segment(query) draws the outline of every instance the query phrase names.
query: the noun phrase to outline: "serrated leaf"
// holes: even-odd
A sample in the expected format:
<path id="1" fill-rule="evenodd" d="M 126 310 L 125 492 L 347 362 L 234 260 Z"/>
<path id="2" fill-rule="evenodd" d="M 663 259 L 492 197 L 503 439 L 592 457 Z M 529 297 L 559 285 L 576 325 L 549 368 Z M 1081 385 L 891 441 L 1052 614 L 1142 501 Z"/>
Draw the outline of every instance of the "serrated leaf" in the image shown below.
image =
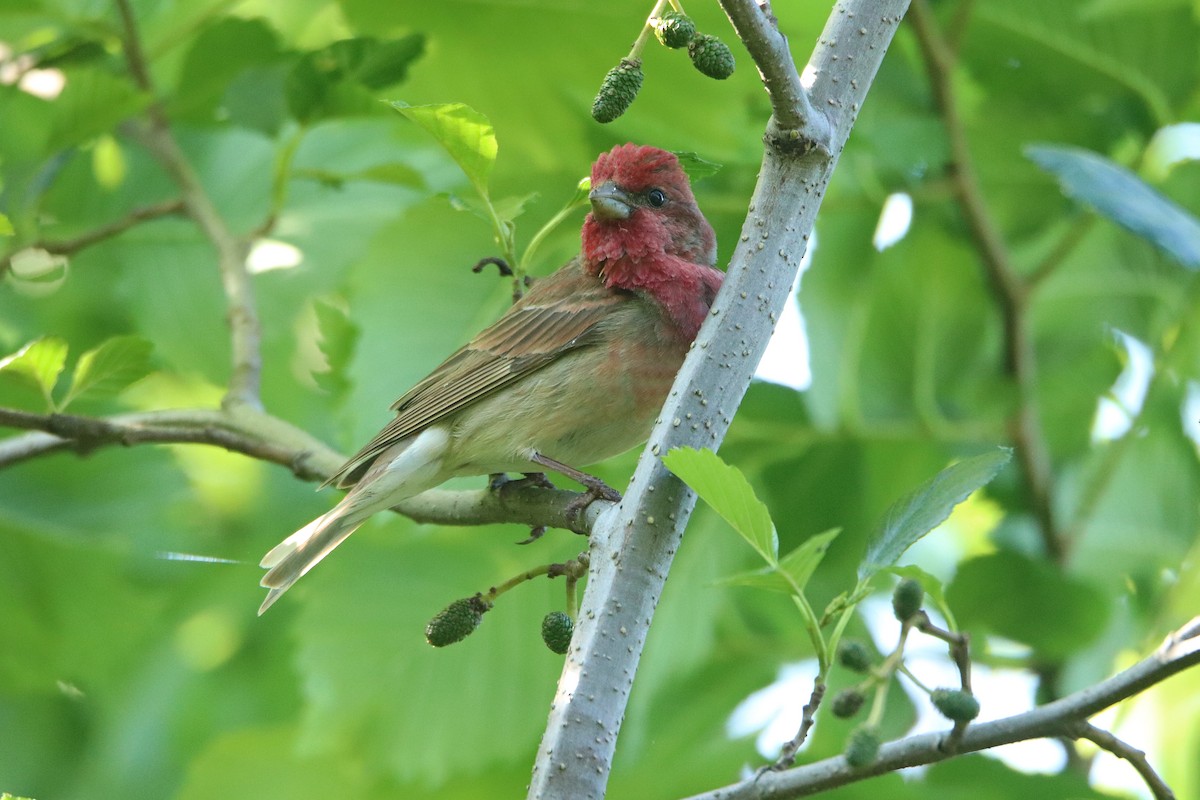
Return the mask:
<path id="1" fill-rule="evenodd" d="M 1025 148 L 1026 156 L 1044 170 L 1056 176 L 1065 194 L 1092 207 L 1099 213 L 1157 246 L 1189 269 L 1200 269 L 1200 220 L 1178 205 L 1153 189 L 1132 172 L 1095 153 L 1083 149 L 1048 145 L 1035 145 Z"/>
<path id="2" fill-rule="evenodd" d="M 432 135 L 459 165 L 481 196 L 487 196 L 487 184 L 496 158 L 498 147 L 493 127 L 486 117 L 463 103 L 411 106 L 401 101 L 394 101 L 392 107 Z"/>
<path id="3" fill-rule="evenodd" d="M 146 375 L 150 372 L 150 354 L 153 348 L 149 340 L 136 336 L 117 336 L 107 340 L 97 347 L 84 353 L 79 359 L 74 370 L 71 386 L 63 403 L 63 407 L 85 395 L 99 396 L 115 394 Z"/>
<path id="4" fill-rule="evenodd" d="M 65 364 L 68 348 L 67 342 L 57 337 L 43 337 L 29 343 L 15 353 L 0 360 L 0 375 L 6 375 L 40 391 L 49 409 L 56 409 L 53 397 L 53 391 Z"/>
<path id="5" fill-rule="evenodd" d="M 779 568 L 790 576 L 795 585 L 803 590 L 814 572 L 819 565 L 832 542 L 841 532 L 840 527 L 814 535 L 791 551 L 780 560 Z"/>
<path id="6" fill-rule="evenodd" d="M 670 451 L 663 459 L 663 464 L 687 484 L 728 523 L 770 564 L 777 564 L 778 540 L 776 531 L 767 508 L 757 497 L 742 472 L 735 467 L 727 464 L 715 453 L 708 449 L 677 448 Z"/>
<path id="7" fill-rule="evenodd" d="M 683 151 L 685 152 L 674 152 L 692 183 L 715 174 L 722 169 L 722 165 L 705 159 L 693 152 Z"/>
<path id="8" fill-rule="evenodd" d="M 869 541 L 864 559 L 858 570 L 859 579 L 864 579 L 895 563 L 906 550 L 947 518 L 954 507 L 967 498 L 970 494 L 990 481 L 1011 458 L 1011 449 L 1004 447 L 952 464 L 915 490 L 896 501 L 887 511 L 878 531 Z"/>
<path id="9" fill-rule="evenodd" d="M 839 534 L 841 529 L 835 529 L 815 535 L 794 549 L 781 559 L 777 567 L 767 567 L 743 572 L 728 576 L 718 581 L 719 585 L 751 586 L 787 594 L 794 594 L 798 591 L 803 591 L 812 575 L 824 556 L 834 538 Z"/>

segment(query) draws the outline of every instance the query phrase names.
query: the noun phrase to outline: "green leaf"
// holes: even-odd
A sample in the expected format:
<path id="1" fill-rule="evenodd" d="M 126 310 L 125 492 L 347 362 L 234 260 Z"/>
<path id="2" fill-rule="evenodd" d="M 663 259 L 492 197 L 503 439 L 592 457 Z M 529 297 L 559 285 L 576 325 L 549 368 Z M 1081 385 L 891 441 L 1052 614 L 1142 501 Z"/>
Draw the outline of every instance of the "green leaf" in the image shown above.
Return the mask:
<path id="1" fill-rule="evenodd" d="M 411 106 L 401 101 L 396 101 L 391 104 L 396 110 L 428 132 L 439 142 L 459 165 L 481 196 L 487 197 L 487 184 L 496 158 L 498 147 L 493 127 L 486 117 L 462 103 L 431 105 Z"/>
<path id="2" fill-rule="evenodd" d="M 692 183 L 715 174 L 721 170 L 722 165 L 705 159 L 693 152 L 682 151 L 674 153 L 677 157 Z"/>
<path id="3" fill-rule="evenodd" d="M 663 458 L 663 464 L 685 482 L 744 538 L 769 564 L 777 565 L 778 537 L 768 509 L 758 498 L 741 471 L 723 462 L 717 454 L 708 449 L 675 448 Z"/>
<path id="4" fill-rule="evenodd" d="M 1035 145 L 1025 148 L 1026 155 L 1040 167 L 1056 176 L 1065 194 L 1094 208 L 1097 212 L 1157 246 L 1189 269 L 1200 269 L 1200 221 L 1177 204 L 1160 194 L 1131 172 L 1096 153 L 1077 148 L 1047 145 Z"/>
<path id="5" fill-rule="evenodd" d="M 149 373 L 151 368 L 149 357 L 153 347 L 149 340 L 136 336 L 117 336 L 107 340 L 97 347 L 84 353 L 78 360 L 73 374 L 71 386 L 63 403 L 63 407 L 85 395 L 109 395 L 117 393 Z"/>
<path id="6" fill-rule="evenodd" d="M 68 348 L 67 343 L 59 337 L 43 337 L 31 342 L 15 353 L 0 360 L 0 374 L 9 376 L 40 391 L 49 409 L 57 409 L 52 394 L 65 364 Z"/>
<path id="7" fill-rule="evenodd" d="M 115 189 L 121 185 L 126 177 L 127 169 L 126 159 L 119 143 L 114 137 L 108 134 L 104 134 L 97 139 L 92 151 L 92 170 L 98 184 L 103 188 L 109 190 Z"/>
<path id="8" fill-rule="evenodd" d="M 797 587 L 803 589 L 820 563 L 832 542 L 841 532 L 841 528 L 834 528 L 811 537 L 791 551 L 780 560 L 779 568 L 788 575 Z"/>
<path id="9" fill-rule="evenodd" d="M 833 540 L 840 533 L 841 529 L 835 529 L 815 535 L 794 549 L 780 560 L 777 567 L 772 566 L 739 573 L 721 579 L 718 583 L 722 585 L 750 586 L 788 594 L 795 594 L 797 590 L 803 591 L 816 568 L 820 563 Z"/>
<path id="10" fill-rule="evenodd" d="M 0 212 L 0 236 L 13 236 L 15 232 L 10 220 L 7 216 Z"/>
<path id="11" fill-rule="evenodd" d="M 964 627 L 982 626 L 992 633 L 1029 645 L 1041 656 L 1055 660 L 1065 658 L 1095 641 L 1105 629 L 1111 613 L 1112 602 L 1105 593 L 1093 585 L 1067 575 L 1044 561 L 1013 552 L 1004 551 L 987 554 L 961 563 L 947 594 Z"/>
<path id="12" fill-rule="evenodd" d="M 973 492 L 990 481 L 1011 458 L 1011 448 L 998 449 L 952 464 L 915 490 L 896 501 L 888 510 L 877 533 L 869 541 L 864 559 L 858 570 L 859 579 L 864 579 L 895 563 L 906 550 L 947 518 L 954 507 L 964 500 Z"/>
<path id="13" fill-rule="evenodd" d="M 359 329 L 342 310 L 331 304 L 318 299 L 313 303 L 319 330 L 318 347 L 326 358 L 327 369 L 320 372 L 314 372 L 313 376 L 319 386 L 336 396 L 343 394 L 349 387 L 351 383 L 347 376 L 347 371 L 353 357 L 360 333 Z"/>

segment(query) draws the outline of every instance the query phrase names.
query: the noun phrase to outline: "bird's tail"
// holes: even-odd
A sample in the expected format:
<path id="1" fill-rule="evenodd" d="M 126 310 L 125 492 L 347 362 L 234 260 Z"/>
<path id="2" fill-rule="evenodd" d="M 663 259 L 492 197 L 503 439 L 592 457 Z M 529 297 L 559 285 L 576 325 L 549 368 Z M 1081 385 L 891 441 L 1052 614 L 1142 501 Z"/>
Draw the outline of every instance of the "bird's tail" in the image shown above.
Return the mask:
<path id="1" fill-rule="evenodd" d="M 258 612 L 260 616 L 288 589 L 359 527 L 365 519 L 363 515 L 349 513 L 353 510 L 344 502 L 311 522 L 288 537 L 269 551 L 260 562 L 260 566 L 269 570 L 261 579 L 260 585 L 269 589 L 268 593 Z"/>
<path id="2" fill-rule="evenodd" d="M 449 432 L 443 426 L 431 426 L 413 437 L 399 440 L 380 452 L 364 475 L 340 503 L 331 510 L 294 533 L 267 553 L 259 564 L 268 571 L 259 583 L 270 590 L 257 613 L 262 614 L 289 588 L 349 536 L 371 515 L 438 484 L 450 476 L 441 473 L 441 464 L 450 442 Z"/>

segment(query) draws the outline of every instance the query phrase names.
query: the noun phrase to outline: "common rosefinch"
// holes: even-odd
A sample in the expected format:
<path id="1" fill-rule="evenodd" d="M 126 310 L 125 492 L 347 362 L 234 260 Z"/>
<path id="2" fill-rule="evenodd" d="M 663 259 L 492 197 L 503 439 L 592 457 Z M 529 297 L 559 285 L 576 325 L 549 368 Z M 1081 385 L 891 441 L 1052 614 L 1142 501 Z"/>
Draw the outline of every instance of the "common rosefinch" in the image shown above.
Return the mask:
<path id="1" fill-rule="evenodd" d="M 582 227 L 582 254 L 535 285 L 506 313 L 393 404 L 398 416 L 330 479 L 340 487 L 353 487 L 339 504 L 270 550 L 260 564 L 269 570 L 260 583 L 269 590 L 259 614 L 373 514 L 456 476 L 542 471 L 547 467 L 584 481 L 596 493 L 604 485 L 568 465 L 586 466 L 623 452 L 646 439 L 678 369 L 721 284 L 724 275 L 712 267 L 716 256 L 714 232 L 697 206 L 685 173 L 674 155 L 659 149 L 625 144 L 599 157 L 592 168 L 591 210 Z"/>

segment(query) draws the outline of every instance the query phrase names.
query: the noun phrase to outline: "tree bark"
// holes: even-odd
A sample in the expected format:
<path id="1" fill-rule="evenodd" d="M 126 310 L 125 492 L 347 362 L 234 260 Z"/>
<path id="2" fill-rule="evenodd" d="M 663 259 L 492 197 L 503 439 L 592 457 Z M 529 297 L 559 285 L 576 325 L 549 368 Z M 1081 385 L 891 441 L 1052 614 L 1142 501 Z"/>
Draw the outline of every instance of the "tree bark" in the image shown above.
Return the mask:
<path id="1" fill-rule="evenodd" d="M 718 447 L 747 388 L 791 288 L 828 183 L 861 105 L 908 4 L 907 0 L 837 1 L 805 71 L 813 80 L 801 80 L 767 2 L 722 0 L 722 4 L 759 69 L 774 110 L 764 136 L 765 151 L 761 171 L 723 288 L 682 369 L 642 456 L 622 503 L 600 515 L 591 536 L 591 569 L 575 635 L 564 665 L 534 769 L 528 797 L 543 800 L 579 800 L 603 797 L 623 716 L 652 615 L 696 498 L 692 492 L 662 466 L 660 457 L 676 446 Z"/>

